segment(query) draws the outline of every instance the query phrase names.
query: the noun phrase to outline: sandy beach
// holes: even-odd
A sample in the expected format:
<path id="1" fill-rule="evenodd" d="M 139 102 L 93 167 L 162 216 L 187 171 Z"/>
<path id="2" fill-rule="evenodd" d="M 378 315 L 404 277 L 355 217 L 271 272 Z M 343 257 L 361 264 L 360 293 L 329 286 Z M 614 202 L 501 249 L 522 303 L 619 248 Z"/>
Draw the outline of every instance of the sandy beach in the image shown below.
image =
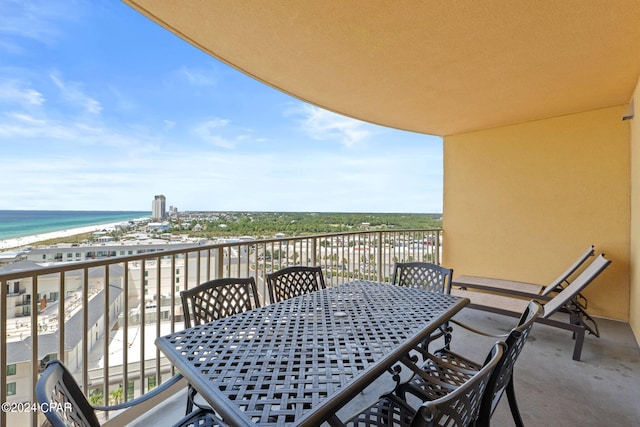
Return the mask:
<path id="1" fill-rule="evenodd" d="M 38 242 L 46 240 L 72 236 L 103 230 L 112 230 L 118 225 L 123 223 L 123 221 L 112 223 L 87 226 L 56 231 L 27 236 L 19 237 L 11 239 L 0 240 L 0 250 L 15 248 L 31 245 Z"/>

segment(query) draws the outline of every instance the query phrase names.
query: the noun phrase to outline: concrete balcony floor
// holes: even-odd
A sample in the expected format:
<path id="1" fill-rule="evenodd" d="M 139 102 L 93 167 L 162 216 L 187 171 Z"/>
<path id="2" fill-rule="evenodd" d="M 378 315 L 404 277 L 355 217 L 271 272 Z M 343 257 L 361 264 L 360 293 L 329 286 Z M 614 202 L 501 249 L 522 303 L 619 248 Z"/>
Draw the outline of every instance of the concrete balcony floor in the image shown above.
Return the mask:
<path id="1" fill-rule="evenodd" d="M 605 319 L 597 319 L 601 337 L 586 336 L 581 361 L 572 361 L 573 343 L 570 332 L 539 324 L 535 324 L 524 349 L 516 365 L 515 376 L 515 385 L 520 411 L 525 425 L 562 426 L 636 426 L 640 421 L 640 349 L 628 324 Z M 475 328 L 496 334 L 507 333 L 515 323 L 515 319 L 465 308 L 455 318 Z M 453 350 L 479 361 L 483 360 L 495 339 L 475 335 L 461 328 L 454 326 Z M 183 415 L 186 395 L 183 391 L 138 419 L 132 426 L 160 425 L 158 420 L 178 421 Z M 381 378 L 339 412 L 345 415 L 376 400 L 379 394 L 393 385 L 388 378 Z M 514 426 L 506 397 L 503 396 L 492 418 L 492 424 L 496 426 Z"/>

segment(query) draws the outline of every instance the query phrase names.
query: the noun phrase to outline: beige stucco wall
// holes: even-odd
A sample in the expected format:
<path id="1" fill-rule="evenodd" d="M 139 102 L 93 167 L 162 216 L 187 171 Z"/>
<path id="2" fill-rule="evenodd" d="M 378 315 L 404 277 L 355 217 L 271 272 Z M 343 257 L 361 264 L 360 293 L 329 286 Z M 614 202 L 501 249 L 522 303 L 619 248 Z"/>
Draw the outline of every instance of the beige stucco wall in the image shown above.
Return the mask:
<path id="1" fill-rule="evenodd" d="M 597 253 L 604 252 L 613 262 L 586 291 L 590 314 L 629 321 L 630 245 L 630 121 L 621 121 L 626 105 L 583 113 L 444 137 L 444 226 L 443 264 L 454 269 L 454 277 L 464 274 L 487 276 L 547 284 L 561 273 L 591 244 L 595 245 Z"/>
<path id="2" fill-rule="evenodd" d="M 630 323 L 636 338 L 640 343 L 640 79 L 634 93 L 635 112 L 635 116 L 633 120 L 629 120 L 631 131 L 631 238 L 631 247 L 630 251 L 632 260 L 630 272 L 631 277 L 630 298 Z"/>

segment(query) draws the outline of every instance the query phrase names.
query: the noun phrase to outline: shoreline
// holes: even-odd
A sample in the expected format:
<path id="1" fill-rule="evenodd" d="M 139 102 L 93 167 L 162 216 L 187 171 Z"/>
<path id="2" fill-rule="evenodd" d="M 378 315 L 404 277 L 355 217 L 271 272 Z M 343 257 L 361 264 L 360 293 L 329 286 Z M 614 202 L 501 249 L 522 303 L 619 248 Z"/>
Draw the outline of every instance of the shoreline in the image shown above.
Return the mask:
<path id="1" fill-rule="evenodd" d="M 104 229 L 110 230 L 115 229 L 116 226 L 124 223 L 126 221 L 118 221 L 120 222 L 93 225 L 67 229 L 62 230 L 31 235 L 2 240 L 0 240 L 0 250 L 15 249 L 22 247 L 31 245 L 35 243 L 47 240 L 68 237 L 86 233 L 100 231 Z"/>

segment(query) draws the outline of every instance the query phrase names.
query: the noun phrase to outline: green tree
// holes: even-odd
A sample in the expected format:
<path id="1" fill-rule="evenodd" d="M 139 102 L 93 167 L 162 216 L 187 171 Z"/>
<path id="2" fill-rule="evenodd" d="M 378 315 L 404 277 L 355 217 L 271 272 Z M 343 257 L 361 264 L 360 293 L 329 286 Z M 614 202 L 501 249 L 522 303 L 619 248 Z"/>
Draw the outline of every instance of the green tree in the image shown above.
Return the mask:
<path id="1" fill-rule="evenodd" d="M 124 397 L 122 384 L 120 384 L 118 388 L 111 391 L 110 390 L 109 396 L 109 400 L 111 405 L 114 405 L 122 403 L 124 399 L 122 398 Z"/>
<path id="2" fill-rule="evenodd" d="M 89 397 L 89 399 L 88 399 L 91 405 L 95 406 L 99 406 L 104 405 L 104 394 L 102 388 L 95 388 L 90 392 Z"/>

